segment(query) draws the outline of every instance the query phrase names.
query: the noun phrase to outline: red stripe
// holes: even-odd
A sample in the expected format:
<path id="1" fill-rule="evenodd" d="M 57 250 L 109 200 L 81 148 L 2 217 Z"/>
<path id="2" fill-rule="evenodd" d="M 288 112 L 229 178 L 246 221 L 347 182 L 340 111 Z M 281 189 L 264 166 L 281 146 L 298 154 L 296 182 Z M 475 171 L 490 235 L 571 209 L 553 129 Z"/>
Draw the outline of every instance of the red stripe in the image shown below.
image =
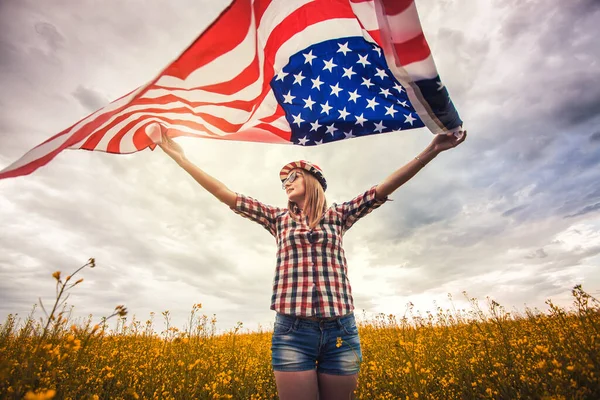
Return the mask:
<path id="1" fill-rule="evenodd" d="M 401 64 L 405 66 L 414 62 L 425 60 L 431 53 L 428 45 L 422 32 L 421 34 L 406 42 L 402 43 L 394 43 L 394 48 Z"/>
<path id="2" fill-rule="evenodd" d="M 163 74 L 173 76 L 184 79 L 197 69 L 207 64 L 238 46 L 246 36 L 251 22 L 251 4 L 250 0 L 234 0 L 232 4 L 226 9 L 221 14 L 189 47 L 186 51 L 181 54 L 178 59 L 163 71 Z"/>
<path id="3" fill-rule="evenodd" d="M 411 6 L 414 2 L 414 0 L 380 0 L 383 5 L 386 14 L 391 16 L 399 14 Z"/>
<path id="4" fill-rule="evenodd" d="M 366 31 L 380 47 L 384 47 L 382 42 L 381 35 L 381 31 L 379 30 L 373 30 L 369 31 Z"/>

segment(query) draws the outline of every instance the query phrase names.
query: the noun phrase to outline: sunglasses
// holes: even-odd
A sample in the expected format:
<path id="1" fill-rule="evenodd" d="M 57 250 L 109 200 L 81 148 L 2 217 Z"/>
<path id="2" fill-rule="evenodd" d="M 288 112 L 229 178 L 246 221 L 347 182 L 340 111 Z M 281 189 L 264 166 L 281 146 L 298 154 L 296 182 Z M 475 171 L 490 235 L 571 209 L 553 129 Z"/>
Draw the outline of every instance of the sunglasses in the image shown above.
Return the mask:
<path id="1" fill-rule="evenodd" d="M 286 190 L 285 189 L 286 182 L 287 183 L 293 183 L 296 179 L 298 176 L 302 176 L 302 174 L 297 172 L 298 171 L 292 171 L 288 176 L 282 183 L 282 189 Z"/>

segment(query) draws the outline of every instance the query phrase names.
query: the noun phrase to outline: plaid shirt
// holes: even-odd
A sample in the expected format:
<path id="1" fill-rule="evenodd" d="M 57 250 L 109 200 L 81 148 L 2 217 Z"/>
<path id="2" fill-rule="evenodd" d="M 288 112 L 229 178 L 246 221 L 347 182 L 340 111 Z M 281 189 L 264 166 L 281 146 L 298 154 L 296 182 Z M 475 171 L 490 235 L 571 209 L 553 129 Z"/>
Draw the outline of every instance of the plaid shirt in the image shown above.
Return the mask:
<path id="1" fill-rule="evenodd" d="M 266 205 L 250 197 L 238 194 L 235 207 L 233 211 L 260 224 L 276 238 L 277 246 L 277 261 L 270 308 L 282 314 L 301 316 L 326 317 L 342 316 L 351 312 L 354 308 L 345 255 L 342 245 L 342 236 L 357 221 L 388 200 L 375 200 L 375 186 L 353 199 L 338 205 L 334 203 L 325 213 L 319 224 L 311 231 L 303 215 L 294 217 L 289 213 L 287 208 L 279 208 Z"/>

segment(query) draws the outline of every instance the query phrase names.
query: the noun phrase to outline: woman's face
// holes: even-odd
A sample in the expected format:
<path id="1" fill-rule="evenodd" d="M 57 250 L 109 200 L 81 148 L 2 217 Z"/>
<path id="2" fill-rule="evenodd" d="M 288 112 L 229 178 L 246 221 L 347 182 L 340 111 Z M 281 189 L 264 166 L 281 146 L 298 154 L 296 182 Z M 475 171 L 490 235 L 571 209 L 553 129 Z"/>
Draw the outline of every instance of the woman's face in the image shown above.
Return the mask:
<path id="1" fill-rule="evenodd" d="M 305 193 L 305 183 L 304 176 L 305 172 L 301 169 L 293 169 L 289 174 L 283 185 L 289 200 L 295 203 L 301 207 L 303 206 Z"/>

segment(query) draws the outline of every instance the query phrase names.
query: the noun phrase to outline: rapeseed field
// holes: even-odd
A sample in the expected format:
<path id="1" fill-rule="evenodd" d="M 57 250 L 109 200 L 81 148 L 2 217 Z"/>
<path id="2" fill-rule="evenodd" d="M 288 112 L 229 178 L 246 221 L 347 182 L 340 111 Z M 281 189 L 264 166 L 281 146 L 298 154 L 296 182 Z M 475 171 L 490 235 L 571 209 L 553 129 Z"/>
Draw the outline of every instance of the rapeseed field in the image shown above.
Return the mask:
<path id="1" fill-rule="evenodd" d="M 91 260 L 68 277 L 62 278 L 58 271 L 53 274 L 57 289 L 57 298 L 52 308 L 42 308 L 45 318 L 39 320 L 31 316 L 21 321 L 11 314 L 0 327 L 0 399 L 277 399 L 276 388 L 270 364 L 271 331 L 243 333 L 241 323 L 225 334 L 216 335 L 215 318 L 202 314 L 202 304 L 193 305 L 187 327 L 181 329 L 171 326 L 169 311 L 161 313 L 167 328 L 161 332 L 155 332 L 153 314 L 148 321 L 128 320 L 126 307 L 118 306 L 113 314 L 94 324 L 91 317 L 86 323 L 72 324 L 64 302 L 67 293 L 83 281 L 73 277 L 84 268 L 96 266 Z M 383 315 L 359 323 L 363 355 L 356 398 L 361 399 L 600 399 L 600 303 L 577 285 L 572 291 L 574 303 L 570 309 L 558 307 L 548 300 L 546 311 L 528 309 L 518 314 L 508 312 L 496 302 L 488 300 L 485 310 L 480 309 L 477 299 L 470 299 L 472 308 L 468 310 L 438 310 L 423 315 L 409 307 L 403 318 Z M 112 318 L 118 319 L 117 329 L 109 331 L 107 321 Z M 337 345 L 346 345 L 341 339 Z"/>

